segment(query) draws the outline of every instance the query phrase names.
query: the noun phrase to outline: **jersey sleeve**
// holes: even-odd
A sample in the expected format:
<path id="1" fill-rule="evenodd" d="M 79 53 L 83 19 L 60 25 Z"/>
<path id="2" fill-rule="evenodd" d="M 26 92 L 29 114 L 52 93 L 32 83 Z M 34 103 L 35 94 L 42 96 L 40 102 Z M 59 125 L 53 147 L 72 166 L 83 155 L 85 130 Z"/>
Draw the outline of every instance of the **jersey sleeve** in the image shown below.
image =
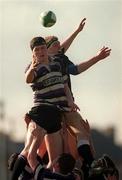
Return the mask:
<path id="1" fill-rule="evenodd" d="M 66 67 L 68 75 L 69 74 L 75 75 L 79 74 L 78 71 L 77 65 L 76 65 L 71 61 L 69 59 L 65 54 L 63 60 L 63 61 Z"/>
<path id="2" fill-rule="evenodd" d="M 68 73 L 74 75 L 78 75 L 79 74 L 78 70 L 77 65 L 74 65 L 73 63 L 69 65 L 68 68 Z"/>

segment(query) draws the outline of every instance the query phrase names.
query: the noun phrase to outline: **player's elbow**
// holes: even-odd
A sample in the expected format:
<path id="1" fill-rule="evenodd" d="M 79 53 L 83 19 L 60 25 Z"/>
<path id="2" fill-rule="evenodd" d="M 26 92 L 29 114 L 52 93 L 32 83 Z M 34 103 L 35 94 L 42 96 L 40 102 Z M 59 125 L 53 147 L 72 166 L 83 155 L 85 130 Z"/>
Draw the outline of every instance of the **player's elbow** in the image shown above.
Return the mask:
<path id="1" fill-rule="evenodd" d="M 27 84 L 31 83 L 27 78 L 26 81 Z"/>
<path id="2" fill-rule="evenodd" d="M 27 84 L 32 83 L 33 79 L 31 78 L 26 78 L 25 80 Z"/>

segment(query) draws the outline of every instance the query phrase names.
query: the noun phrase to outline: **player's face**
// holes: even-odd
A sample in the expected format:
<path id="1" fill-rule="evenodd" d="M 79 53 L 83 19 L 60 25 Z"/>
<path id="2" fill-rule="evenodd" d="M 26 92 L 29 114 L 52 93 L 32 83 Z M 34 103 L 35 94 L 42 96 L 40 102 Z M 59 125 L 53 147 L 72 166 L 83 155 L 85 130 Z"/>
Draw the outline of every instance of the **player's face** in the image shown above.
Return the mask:
<path id="1" fill-rule="evenodd" d="M 42 45 L 38 46 L 35 46 L 33 50 L 33 55 L 38 62 L 42 62 L 47 59 L 48 55 L 47 49 L 46 45 Z"/>
<path id="2" fill-rule="evenodd" d="M 55 41 L 55 43 L 54 41 L 48 49 L 48 53 L 51 54 L 57 54 L 60 49 L 60 42 L 59 41 Z"/>

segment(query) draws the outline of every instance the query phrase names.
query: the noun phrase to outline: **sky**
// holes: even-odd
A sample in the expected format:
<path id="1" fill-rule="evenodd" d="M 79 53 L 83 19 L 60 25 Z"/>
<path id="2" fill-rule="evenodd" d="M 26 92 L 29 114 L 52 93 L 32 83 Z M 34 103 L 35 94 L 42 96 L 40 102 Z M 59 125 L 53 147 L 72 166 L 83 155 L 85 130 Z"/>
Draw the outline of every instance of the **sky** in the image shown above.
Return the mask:
<path id="1" fill-rule="evenodd" d="M 114 0 L 67 0 L 7 0 L 0 0 L 0 77 L 0 98 L 5 104 L 5 116 L 4 123 L 1 119 L 1 128 L 7 126 L 9 130 L 8 131 L 18 138 L 24 138 L 25 134 L 25 125 L 23 119 L 24 114 L 29 110 L 32 105 L 32 90 L 25 82 L 24 71 L 27 65 L 31 60 L 31 51 L 29 47 L 29 43 L 32 38 L 40 35 L 44 37 L 50 35 L 54 35 L 58 37 L 61 42 L 62 42 L 70 35 L 74 32 L 83 18 L 86 18 L 86 24 L 82 32 L 77 37 L 69 49 L 66 53 L 70 60 L 76 64 L 80 63 L 87 60 L 96 55 L 99 50 L 104 46 L 111 47 L 112 51 L 110 56 L 96 64 L 85 72 L 77 76 L 71 76 L 72 81 L 72 85 L 75 101 L 81 109 L 80 112 L 84 119 L 88 119 L 90 125 L 94 128 L 103 129 L 109 126 L 114 126 L 116 130 L 116 139 L 122 143 L 122 137 L 119 136 L 122 131 L 122 50 L 122 1 Z M 53 11 L 56 14 L 57 20 L 56 24 L 50 28 L 46 28 L 41 25 L 39 18 L 41 13 L 49 10 Z"/>

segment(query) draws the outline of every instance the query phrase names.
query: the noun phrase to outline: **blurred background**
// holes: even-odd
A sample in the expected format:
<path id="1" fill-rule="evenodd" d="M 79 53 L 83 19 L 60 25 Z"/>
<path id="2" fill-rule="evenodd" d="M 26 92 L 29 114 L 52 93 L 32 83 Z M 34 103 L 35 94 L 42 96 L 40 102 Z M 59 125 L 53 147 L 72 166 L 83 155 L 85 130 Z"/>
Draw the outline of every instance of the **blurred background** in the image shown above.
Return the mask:
<path id="1" fill-rule="evenodd" d="M 10 154 L 14 152 L 20 152 L 23 147 L 26 131 L 25 124 L 23 120 L 24 114 L 29 110 L 32 105 L 32 92 L 29 86 L 25 82 L 24 71 L 26 67 L 31 60 L 31 51 L 29 47 L 29 43 L 32 38 L 40 35 L 44 37 L 50 35 L 58 36 L 60 41 L 62 42 L 76 29 L 83 18 L 86 18 L 86 24 L 82 32 L 77 37 L 69 49 L 66 54 L 70 60 L 77 64 L 86 60 L 96 55 L 96 54 L 103 46 L 107 46 L 112 49 L 111 56 L 95 65 L 85 72 L 75 77 L 72 76 L 72 86 L 75 99 L 81 110 L 81 115 L 86 119 L 88 119 L 92 129 L 92 135 L 98 157 L 105 153 L 109 154 L 116 163 L 122 173 L 122 89 L 122 22 L 122 0 L 40 0 L 0 0 L 0 80 L 0 179 L 7 180 L 10 178 L 7 169 L 7 160 Z M 41 24 L 39 19 L 41 12 L 51 10 L 57 15 L 57 22 L 52 28 L 44 28 Z"/>

